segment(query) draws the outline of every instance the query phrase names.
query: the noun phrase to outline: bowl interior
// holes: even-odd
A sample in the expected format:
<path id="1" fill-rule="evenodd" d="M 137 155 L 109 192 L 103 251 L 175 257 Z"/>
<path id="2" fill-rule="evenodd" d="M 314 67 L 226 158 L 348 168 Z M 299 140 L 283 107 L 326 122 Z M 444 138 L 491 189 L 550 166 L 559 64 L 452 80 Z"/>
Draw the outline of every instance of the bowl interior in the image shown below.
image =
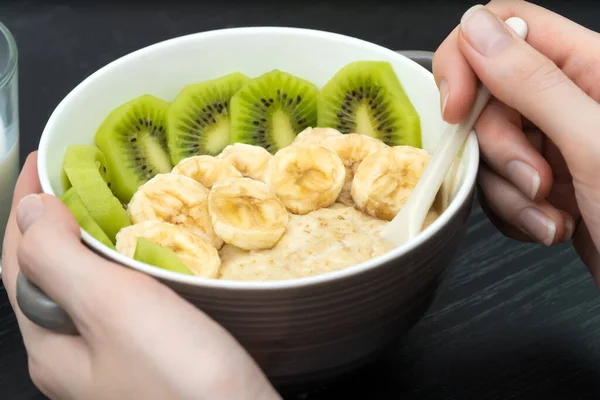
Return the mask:
<path id="1" fill-rule="evenodd" d="M 306 79 L 321 87 L 345 64 L 359 60 L 385 60 L 391 64 L 407 93 L 420 115 L 424 148 L 432 153 L 443 129 L 439 108 L 439 93 L 431 73 L 418 64 L 393 51 L 365 41 L 332 33 L 294 28 L 258 27 L 228 29 L 194 34 L 165 41 L 142 49 L 121 58 L 92 74 L 65 97 L 52 114 L 44 130 L 39 148 L 39 175 L 44 192 L 61 196 L 63 192 L 61 178 L 62 161 L 67 146 L 74 144 L 94 144 L 93 138 L 97 128 L 110 111 L 121 104 L 146 93 L 171 101 L 185 85 L 218 77 L 236 71 L 251 77 L 256 77 L 272 69 L 279 69 Z M 478 151 L 476 138 L 472 134 L 460 159 L 459 179 L 450 186 L 446 181 L 450 199 L 454 199 L 439 219 L 415 240 L 426 240 L 427 231 L 434 231 L 448 221 L 457 204 L 464 202 L 474 181 L 478 160 Z M 105 256 L 163 279 L 214 285 L 276 285 L 282 282 L 229 282 L 182 276 L 131 260 L 103 246 L 83 231 L 84 242 Z M 372 260 L 359 266 L 326 274 L 332 276 L 342 273 L 351 273 L 356 267 L 367 268 L 377 260 Z M 382 257 L 397 256 L 417 243 L 412 242 Z"/>

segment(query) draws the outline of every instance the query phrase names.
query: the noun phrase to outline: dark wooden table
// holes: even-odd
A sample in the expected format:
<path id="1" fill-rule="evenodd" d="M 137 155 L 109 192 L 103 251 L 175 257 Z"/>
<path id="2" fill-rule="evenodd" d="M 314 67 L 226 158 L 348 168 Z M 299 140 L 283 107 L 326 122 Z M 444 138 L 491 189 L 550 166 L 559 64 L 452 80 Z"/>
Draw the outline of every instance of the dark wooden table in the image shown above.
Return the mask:
<path id="1" fill-rule="evenodd" d="M 405 340 L 388 358 L 347 380 L 310 394 L 307 399 L 508 399 L 597 399 L 600 395 L 600 298 L 586 270 L 570 246 L 562 245 L 550 249 L 517 243 L 497 233 L 476 205 L 473 211 L 465 245 L 436 301 L 428 313 Z M 472 3 L 467 1 L 369 1 L 357 2 L 311 1 L 199 2 L 134 2 L 140 5 L 127 5 L 125 1 L 17 1 L 0 1 L 0 18 L 15 34 L 20 54 L 21 158 L 36 149 L 41 131 L 53 109 L 68 92 L 89 74 L 118 57 L 154 42 L 193 32 L 236 26 L 276 25 L 316 28 L 352 35 L 395 49 L 434 50 L 458 22 L 461 15 Z M 0 294 L 0 400 L 43 399 L 28 377 L 26 355 L 13 313 L 2 287 Z M 540 3 L 592 29 L 600 31 L 600 3 L 579 0 L 571 2 L 557 0 Z"/>

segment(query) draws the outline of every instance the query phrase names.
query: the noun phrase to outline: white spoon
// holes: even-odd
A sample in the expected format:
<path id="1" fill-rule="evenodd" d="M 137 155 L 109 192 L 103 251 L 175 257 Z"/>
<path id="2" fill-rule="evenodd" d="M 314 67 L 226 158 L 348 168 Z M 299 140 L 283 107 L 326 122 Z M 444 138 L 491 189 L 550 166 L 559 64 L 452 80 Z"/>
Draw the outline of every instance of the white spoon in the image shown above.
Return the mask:
<path id="1" fill-rule="evenodd" d="M 427 214 L 432 205 L 445 177 L 472 130 L 474 125 L 490 98 L 490 92 L 480 81 L 475 103 L 468 117 L 459 124 L 447 126 L 423 174 L 406 202 L 395 217 L 382 229 L 380 236 L 387 241 L 396 246 L 400 246 L 420 233 Z M 527 24 L 521 18 L 513 17 L 505 21 L 521 38 L 525 39 L 528 31 Z"/>

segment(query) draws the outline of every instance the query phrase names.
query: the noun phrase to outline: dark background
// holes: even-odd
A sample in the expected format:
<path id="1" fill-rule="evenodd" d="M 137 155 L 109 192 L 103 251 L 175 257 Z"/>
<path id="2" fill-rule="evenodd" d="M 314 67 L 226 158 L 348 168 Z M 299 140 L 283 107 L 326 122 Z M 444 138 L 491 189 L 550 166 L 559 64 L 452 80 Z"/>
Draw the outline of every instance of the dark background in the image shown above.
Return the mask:
<path id="1" fill-rule="evenodd" d="M 600 297 L 587 271 L 569 246 L 563 245 L 549 249 L 514 242 L 498 234 L 475 205 L 464 248 L 431 310 L 400 346 L 392 351 L 387 359 L 343 382 L 322 388 L 307 399 L 509 399 L 590 399 L 600 397 Z M 185 34 L 226 27 L 272 25 L 316 28 L 350 35 L 394 49 L 434 50 L 459 21 L 461 15 L 473 3 L 465 1 L 298 1 L 161 1 L 129 2 L 123 1 L 37 2 L 0 0 L 0 19 L 16 35 L 20 56 L 21 159 L 35 149 L 46 120 L 62 98 L 90 73 L 121 56 L 152 43 Z M 17 400 L 43 399 L 28 378 L 26 356 L 13 314 L 2 288 L 0 292 L 0 399 Z M 600 1 L 539 1 L 536 2 L 600 32 Z"/>

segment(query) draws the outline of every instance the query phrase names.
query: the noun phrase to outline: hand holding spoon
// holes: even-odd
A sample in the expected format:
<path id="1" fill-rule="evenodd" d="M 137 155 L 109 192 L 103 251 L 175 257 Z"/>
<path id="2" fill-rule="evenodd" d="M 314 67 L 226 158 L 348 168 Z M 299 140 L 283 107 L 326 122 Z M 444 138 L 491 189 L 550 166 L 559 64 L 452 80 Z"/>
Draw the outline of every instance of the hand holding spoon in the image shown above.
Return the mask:
<path id="1" fill-rule="evenodd" d="M 462 123 L 447 126 L 423 174 L 406 202 L 394 218 L 380 232 L 381 237 L 396 246 L 400 246 L 420 233 L 427 214 L 432 205 L 444 179 L 467 139 L 481 113 L 487 104 L 491 96 L 489 91 L 480 81 L 475 103 L 468 117 Z M 525 39 L 528 31 L 527 24 L 521 18 L 513 17 L 505 21 L 521 38 Z"/>

